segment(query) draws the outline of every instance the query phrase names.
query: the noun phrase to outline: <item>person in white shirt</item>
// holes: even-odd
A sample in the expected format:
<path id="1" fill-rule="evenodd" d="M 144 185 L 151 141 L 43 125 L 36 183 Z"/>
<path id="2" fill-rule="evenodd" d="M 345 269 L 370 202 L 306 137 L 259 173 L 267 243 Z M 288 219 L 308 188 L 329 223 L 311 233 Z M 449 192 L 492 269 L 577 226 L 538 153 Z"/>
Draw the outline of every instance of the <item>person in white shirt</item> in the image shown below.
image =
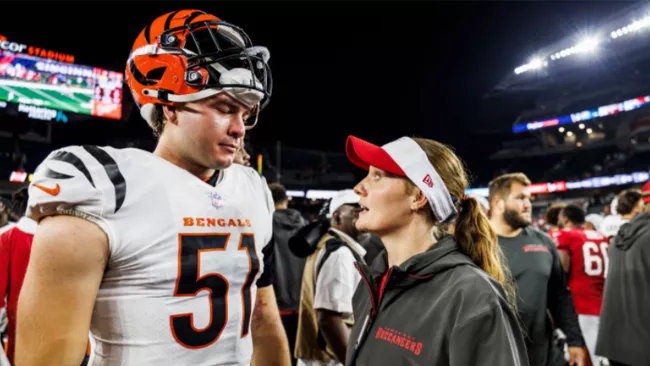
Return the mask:
<path id="1" fill-rule="evenodd" d="M 355 261 L 361 261 L 366 252 L 356 239 L 359 233 L 355 225 L 360 210 L 358 204 L 359 196 L 351 190 L 345 190 L 338 193 L 330 202 L 328 217 L 331 221 L 331 226 L 306 264 L 301 295 L 301 305 L 296 352 L 298 366 L 340 366 L 344 363 L 350 328 L 353 322 L 352 311 L 352 297 L 361 278 L 355 266 Z M 301 335 L 305 333 L 305 339 L 315 339 L 306 334 L 313 329 L 306 325 L 315 312 L 316 319 L 317 339 L 318 345 L 301 342 Z M 338 239 L 332 241 L 331 237 Z"/>
<path id="2" fill-rule="evenodd" d="M 601 232 L 604 220 L 604 217 L 598 214 L 590 214 L 585 217 L 585 222 L 584 227 L 587 229 L 599 232 Z"/>
<path id="3" fill-rule="evenodd" d="M 612 215 L 605 217 L 602 227 L 602 233 L 610 239 L 616 236 L 621 226 L 631 220 L 637 214 L 643 212 L 644 203 L 641 191 L 637 189 L 630 189 L 620 192 L 619 194 L 612 203 Z"/>

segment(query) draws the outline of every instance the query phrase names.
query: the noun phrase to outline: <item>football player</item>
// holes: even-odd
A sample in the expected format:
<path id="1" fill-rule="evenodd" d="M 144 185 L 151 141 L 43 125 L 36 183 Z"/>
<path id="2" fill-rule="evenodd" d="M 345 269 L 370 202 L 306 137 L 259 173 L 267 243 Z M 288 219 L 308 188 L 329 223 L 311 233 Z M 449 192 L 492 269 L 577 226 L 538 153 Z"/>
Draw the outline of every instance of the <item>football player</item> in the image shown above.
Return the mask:
<path id="1" fill-rule="evenodd" d="M 552 204 L 546 210 L 544 218 L 549 230 L 547 233 L 557 244 L 557 238 L 561 231 L 561 227 L 559 221 L 559 213 L 565 205 L 563 204 Z"/>
<path id="2" fill-rule="evenodd" d="M 584 229 L 585 213 L 581 208 L 570 204 L 562 209 L 559 216 L 559 221 L 563 228 L 557 238 L 561 262 L 563 267 L 569 278 L 568 284 L 572 294 L 581 330 L 593 365 L 600 364 L 594 352 L 598 333 L 599 319 L 603 297 L 604 285 L 608 263 L 608 249 L 609 243 L 607 238 L 599 232 Z"/>
<path id="3" fill-rule="evenodd" d="M 29 267 L 19 301 L 16 355 L 17 365 L 79 365 L 85 349 L 89 328 L 94 337 L 93 365 L 290 365 L 289 351 L 267 268 L 274 204 L 266 182 L 254 169 L 232 163 L 247 129 L 254 127 L 261 109 L 268 103 L 272 90 L 267 48 L 253 45 L 243 30 L 201 10 L 182 10 L 165 14 L 146 26 L 137 38 L 126 65 L 126 80 L 142 115 L 159 138 L 154 154 L 142 150 L 89 146 L 71 146 L 52 152 L 36 170 L 30 188 L 29 213 L 41 220 L 35 235 Z"/>

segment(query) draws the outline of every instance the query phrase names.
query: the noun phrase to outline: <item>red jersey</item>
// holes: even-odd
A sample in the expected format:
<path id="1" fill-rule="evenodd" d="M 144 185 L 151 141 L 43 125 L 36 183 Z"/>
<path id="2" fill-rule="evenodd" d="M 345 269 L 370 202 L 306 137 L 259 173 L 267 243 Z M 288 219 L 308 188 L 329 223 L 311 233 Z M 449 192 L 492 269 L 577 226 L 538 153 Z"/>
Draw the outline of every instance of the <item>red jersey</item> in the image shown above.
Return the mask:
<path id="1" fill-rule="evenodd" d="M 28 218 L 22 217 L 18 224 L 0 235 L 0 305 L 4 306 L 4 300 L 7 295 L 7 305 L 6 303 L 8 323 L 7 329 L 8 337 L 7 356 L 10 362 L 13 364 L 16 322 L 16 313 L 19 293 L 21 289 L 28 265 L 31 249 L 33 237 L 37 226 L 36 222 Z"/>
<path id="2" fill-rule="evenodd" d="M 603 295 L 605 278 L 607 274 L 609 241 L 605 236 L 595 231 L 580 229 L 563 229 L 558 237 L 558 250 L 564 251 L 571 256 L 569 279 L 569 284 L 577 314 L 586 315 L 600 315 Z"/>
<path id="3" fill-rule="evenodd" d="M 548 231 L 548 235 L 555 241 L 556 247 L 558 244 L 558 238 L 562 232 L 562 230 L 558 229 L 553 229 Z"/>

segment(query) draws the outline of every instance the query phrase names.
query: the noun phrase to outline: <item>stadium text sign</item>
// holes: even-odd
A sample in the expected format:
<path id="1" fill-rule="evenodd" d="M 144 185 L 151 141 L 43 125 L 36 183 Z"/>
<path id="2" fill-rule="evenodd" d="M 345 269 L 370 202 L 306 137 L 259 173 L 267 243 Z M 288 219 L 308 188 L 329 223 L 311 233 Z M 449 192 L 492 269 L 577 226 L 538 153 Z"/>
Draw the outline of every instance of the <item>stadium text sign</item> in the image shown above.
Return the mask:
<path id="1" fill-rule="evenodd" d="M 27 114 L 28 118 L 49 121 L 53 120 L 67 122 L 67 116 L 60 111 L 48 108 L 40 107 L 32 105 L 21 104 L 18 105 L 18 112 L 22 113 Z"/>
<path id="2" fill-rule="evenodd" d="M 4 35 L 0 35 L 0 49 L 8 51 L 17 53 L 21 53 L 30 55 L 59 61 L 69 63 L 74 63 L 74 56 L 49 50 L 42 48 L 36 47 L 9 41 Z"/>

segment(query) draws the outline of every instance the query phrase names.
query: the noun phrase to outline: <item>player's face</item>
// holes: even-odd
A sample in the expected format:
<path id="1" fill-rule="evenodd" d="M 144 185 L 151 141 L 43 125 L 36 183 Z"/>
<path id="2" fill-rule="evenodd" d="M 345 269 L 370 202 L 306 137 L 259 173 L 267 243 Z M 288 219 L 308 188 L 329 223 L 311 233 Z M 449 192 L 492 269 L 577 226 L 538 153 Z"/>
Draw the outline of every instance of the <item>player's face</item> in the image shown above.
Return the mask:
<path id="1" fill-rule="evenodd" d="M 512 228 L 519 228 L 527 226 L 532 223 L 532 209 L 531 196 L 528 187 L 516 182 L 511 185 L 511 189 L 505 204 L 504 219 Z"/>
<path id="2" fill-rule="evenodd" d="M 358 205 L 353 205 L 345 204 L 338 209 L 338 213 L 339 223 L 341 230 L 350 236 L 354 238 L 360 233 L 356 227 L 356 222 L 359 216 L 360 208 Z"/>
<path id="3" fill-rule="evenodd" d="M 404 178 L 396 176 L 371 166 L 366 177 L 355 186 L 354 190 L 361 198 L 359 202 L 361 209 L 358 219 L 356 221 L 356 228 L 362 232 L 368 232 L 380 235 L 392 232 L 404 226 L 411 216 L 411 210 L 405 183 Z"/>
<path id="4" fill-rule="evenodd" d="M 243 142 L 245 134 L 245 127 L 244 123 L 250 116 L 250 110 L 223 92 L 212 97 L 195 102 L 179 105 L 176 111 L 177 124 L 180 137 L 179 142 L 186 155 L 190 156 L 197 164 L 210 169 L 221 169 L 226 168 L 233 164 L 237 151 Z"/>
<path id="5" fill-rule="evenodd" d="M 645 203 L 642 198 L 637 203 L 637 204 L 632 211 L 634 215 L 641 213 L 644 211 L 644 207 Z"/>
<path id="6" fill-rule="evenodd" d="M 569 220 L 568 219 L 561 211 L 558 217 L 558 226 L 561 228 L 565 228 L 567 225 Z"/>

